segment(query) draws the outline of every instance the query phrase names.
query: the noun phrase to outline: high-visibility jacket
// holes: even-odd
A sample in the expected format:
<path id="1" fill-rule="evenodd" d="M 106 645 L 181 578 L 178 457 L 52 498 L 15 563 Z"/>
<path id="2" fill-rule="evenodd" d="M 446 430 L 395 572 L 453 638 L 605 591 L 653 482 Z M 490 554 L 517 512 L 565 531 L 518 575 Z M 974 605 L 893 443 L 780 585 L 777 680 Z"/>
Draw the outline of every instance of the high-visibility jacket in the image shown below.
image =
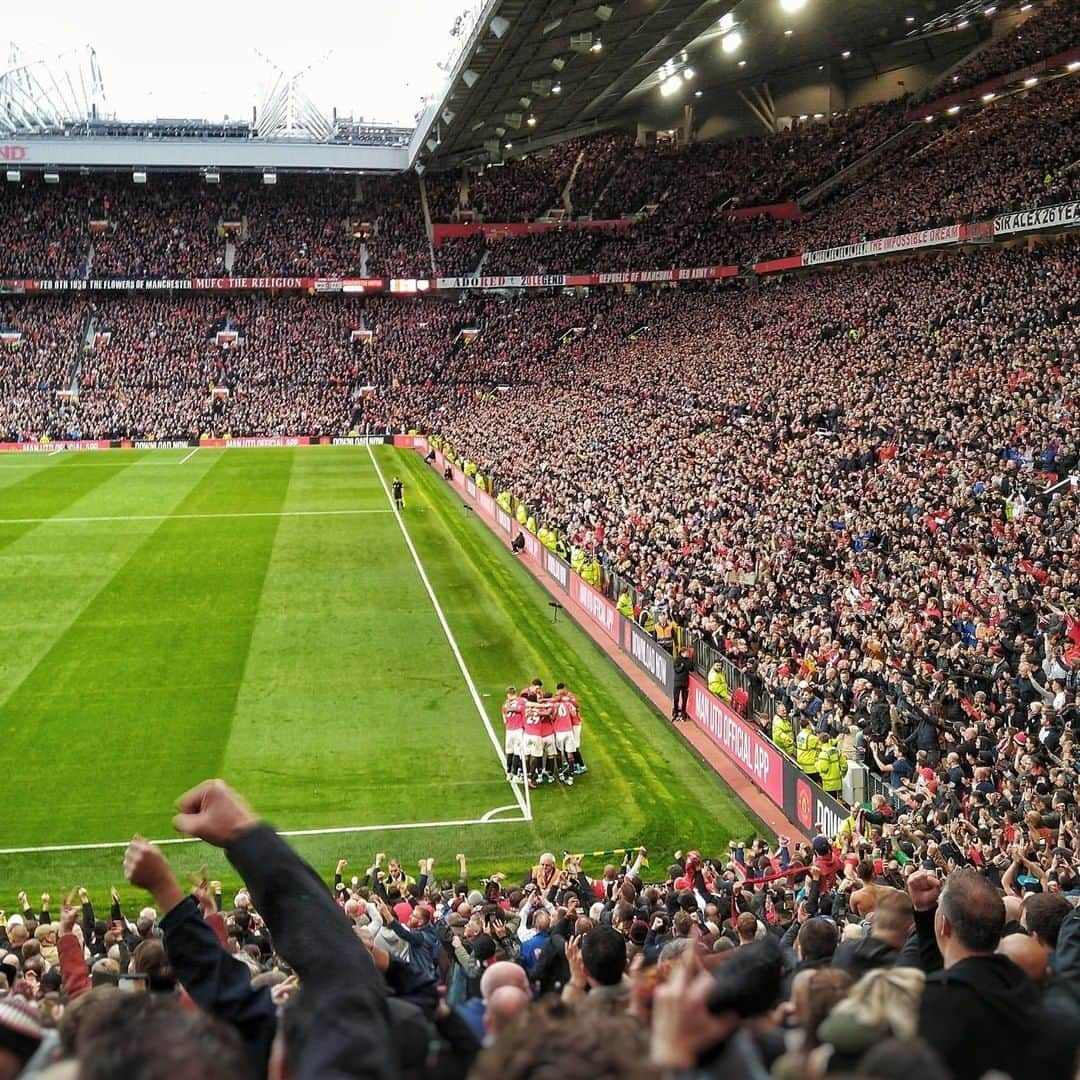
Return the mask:
<path id="1" fill-rule="evenodd" d="M 632 598 L 628 592 L 624 591 L 619 594 L 616 606 L 618 611 L 626 618 L 633 620 L 634 616 L 634 606 Z"/>
<path id="2" fill-rule="evenodd" d="M 719 697 L 726 702 L 730 700 L 730 694 L 725 674 L 721 668 L 714 667 L 709 669 L 708 678 L 708 687 L 710 692 Z"/>
<path id="3" fill-rule="evenodd" d="M 799 733 L 796 739 L 796 760 L 799 768 L 808 773 L 816 773 L 819 745 L 819 739 L 811 728 L 803 728 Z"/>
<path id="4" fill-rule="evenodd" d="M 672 622 L 662 623 L 658 621 L 655 628 L 655 633 L 657 642 L 665 647 L 670 651 L 672 647 L 674 628 Z"/>
<path id="5" fill-rule="evenodd" d="M 774 743 L 780 750 L 789 755 L 793 755 L 795 747 L 795 737 L 793 728 L 789 718 L 782 716 L 777 716 L 773 718 L 772 731 L 772 739 Z"/>
<path id="6" fill-rule="evenodd" d="M 838 792 L 842 790 L 843 780 L 846 773 L 846 761 L 842 753 L 834 743 L 825 740 L 820 747 L 817 758 L 817 771 L 821 779 L 822 787 L 828 792 Z"/>

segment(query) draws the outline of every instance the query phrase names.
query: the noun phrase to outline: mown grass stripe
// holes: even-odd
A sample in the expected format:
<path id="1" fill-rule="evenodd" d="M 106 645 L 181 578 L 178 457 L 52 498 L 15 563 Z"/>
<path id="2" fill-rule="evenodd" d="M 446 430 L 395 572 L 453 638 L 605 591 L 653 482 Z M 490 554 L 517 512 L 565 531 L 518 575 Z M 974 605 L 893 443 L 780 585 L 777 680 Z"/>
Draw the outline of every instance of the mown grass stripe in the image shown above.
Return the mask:
<path id="1" fill-rule="evenodd" d="M 0 710 L 0 729 L 9 733 L 8 748 L 29 776 L 42 776 L 63 798 L 28 800 L 19 815 L 8 818 L 5 834 L 15 827 L 21 844 L 110 841 L 127 830 L 159 835 L 168 830 L 171 796 L 218 769 L 227 740 L 262 585 L 279 518 L 269 517 L 222 523 L 190 519 L 162 522 L 84 610 Z M 279 508 L 286 490 L 292 457 L 269 455 L 257 472 L 232 468 L 225 457 L 210 468 L 177 509 L 194 513 L 224 501 L 263 510 Z M 79 750 L 93 747 L 91 763 Z"/>

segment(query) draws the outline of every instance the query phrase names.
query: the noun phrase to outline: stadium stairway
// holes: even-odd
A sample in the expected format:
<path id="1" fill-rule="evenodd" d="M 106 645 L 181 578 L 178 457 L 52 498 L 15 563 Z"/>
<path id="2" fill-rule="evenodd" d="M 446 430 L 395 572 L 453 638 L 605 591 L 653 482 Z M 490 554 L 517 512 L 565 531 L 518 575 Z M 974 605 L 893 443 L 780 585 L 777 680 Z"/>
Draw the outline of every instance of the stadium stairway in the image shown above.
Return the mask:
<path id="1" fill-rule="evenodd" d="M 584 159 L 586 152 L 586 148 L 582 147 L 579 151 L 567 182 L 562 191 L 560 197 L 560 201 L 567 215 L 573 215 L 572 191 L 579 169 Z"/>

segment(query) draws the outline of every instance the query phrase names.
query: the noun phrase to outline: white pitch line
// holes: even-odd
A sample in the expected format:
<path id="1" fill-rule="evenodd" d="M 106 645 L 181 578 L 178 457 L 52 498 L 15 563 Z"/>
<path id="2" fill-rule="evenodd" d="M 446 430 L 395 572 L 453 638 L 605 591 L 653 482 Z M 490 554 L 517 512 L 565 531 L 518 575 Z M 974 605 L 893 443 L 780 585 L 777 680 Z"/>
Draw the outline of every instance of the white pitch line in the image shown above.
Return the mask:
<path id="1" fill-rule="evenodd" d="M 54 456 L 62 452 L 63 448 L 60 447 L 47 453 L 48 457 Z"/>
<path id="2" fill-rule="evenodd" d="M 36 518 L 0 519 L 0 525 L 105 523 L 112 522 L 217 519 L 347 516 L 373 514 L 389 514 L 391 510 L 373 509 L 330 509 L 303 511 L 197 513 L 142 515 L 92 516 L 59 516 Z"/>
<path id="3" fill-rule="evenodd" d="M 453 828 L 482 825 L 524 823 L 528 818 L 496 818 L 488 816 L 517 806 L 511 806 L 496 808 L 479 818 L 415 823 L 397 823 L 381 825 L 348 826 L 311 829 L 279 830 L 279 835 L 286 837 L 299 837 L 440 828 Z M 131 841 L 124 841 L 62 845 L 52 845 L 0 849 L 0 856 L 30 854 L 125 849 Z M 195 837 L 174 837 L 151 841 L 155 846 L 180 845 L 201 842 Z"/>
<path id="4" fill-rule="evenodd" d="M 501 770 L 505 768 L 504 752 L 487 715 L 476 687 L 428 577 L 404 522 L 394 503 L 392 495 L 370 445 L 367 443 L 367 451 L 380 482 L 440 623 L 497 756 Z M 531 820 L 531 812 L 518 787 L 508 782 L 525 820 Z"/>
<path id="5" fill-rule="evenodd" d="M 189 452 L 184 458 L 182 458 L 179 464 L 182 465 L 192 458 L 198 451 L 199 447 L 197 446 Z"/>

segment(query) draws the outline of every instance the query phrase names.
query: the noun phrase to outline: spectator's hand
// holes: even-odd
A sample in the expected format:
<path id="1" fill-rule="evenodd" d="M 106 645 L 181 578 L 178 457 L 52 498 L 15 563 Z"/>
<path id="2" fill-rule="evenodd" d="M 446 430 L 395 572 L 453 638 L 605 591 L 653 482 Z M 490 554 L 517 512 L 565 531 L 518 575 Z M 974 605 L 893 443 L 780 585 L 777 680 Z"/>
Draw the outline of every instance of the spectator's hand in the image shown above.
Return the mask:
<path id="1" fill-rule="evenodd" d="M 714 981 L 712 977 L 701 969 L 700 961 L 694 950 L 688 950 L 676 961 L 669 980 L 658 988 L 653 998 L 651 1052 L 652 1063 L 665 1070 L 677 1071 L 693 1069 L 703 1052 L 721 1044 L 737 1030 L 740 1021 L 734 1010 L 715 1017 L 706 1006 Z"/>
<path id="2" fill-rule="evenodd" d="M 23 890 L 17 893 L 17 897 L 23 910 L 29 906 L 27 893 Z"/>
<path id="3" fill-rule="evenodd" d="M 588 982 L 586 969 L 581 953 L 581 936 L 573 936 L 566 943 L 565 952 L 571 974 L 570 979 L 571 985 L 580 990 L 587 990 Z"/>
<path id="4" fill-rule="evenodd" d="M 87 889 L 81 886 L 78 890 L 78 896 L 81 903 L 86 904 L 90 902 L 90 897 Z"/>
<path id="5" fill-rule="evenodd" d="M 137 834 L 127 848 L 124 858 L 124 871 L 126 879 L 132 884 L 149 892 L 166 912 L 170 910 L 183 900 L 183 893 L 165 856 L 159 848 Z"/>
<path id="6" fill-rule="evenodd" d="M 180 813 L 174 817 L 173 824 L 177 831 L 199 838 L 217 847 L 225 847 L 243 833 L 257 825 L 258 821 L 251 809 L 241 797 L 222 781 L 217 779 L 206 781 L 182 795 L 177 804 Z"/>
<path id="7" fill-rule="evenodd" d="M 346 859 L 342 858 L 337 861 L 335 874 L 340 875 L 344 868 L 348 866 L 348 863 Z"/>
<path id="8" fill-rule="evenodd" d="M 59 924 L 59 934 L 62 935 L 72 933 L 81 913 L 80 909 L 74 905 L 75 893 L 71 893 L 67 899 L 61 909 Z"/>
<path id="9" fill-rule="evenodd" d="M 41 907 L 44 912 L 48 910 L 51 898 L 49 893 L 46 892 L 41 895 Z"/>
<path id="10" fill-rule="evenodd" d="M 120 904 L 120 896 L 118 891 L 114 885 L 110 889 L 110 893 L 111 899 L 114 904 Z"/>
<path id="11" fill-rule="evenodd" d="M 916 911 L 929 911 L 937 905 L 941 890 L 941 882 L 937 875 L 929 871 L 922 870 L 914 873 L 907 879 L 907 888 L 908 894 Z"/>

